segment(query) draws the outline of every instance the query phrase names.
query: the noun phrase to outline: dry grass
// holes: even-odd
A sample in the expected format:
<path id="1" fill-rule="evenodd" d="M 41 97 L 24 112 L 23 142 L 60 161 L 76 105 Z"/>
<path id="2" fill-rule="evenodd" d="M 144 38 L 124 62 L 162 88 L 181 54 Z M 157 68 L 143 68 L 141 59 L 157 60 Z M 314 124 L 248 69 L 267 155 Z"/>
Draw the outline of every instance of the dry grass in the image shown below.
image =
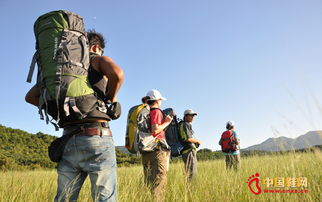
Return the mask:
<path id="1" fill-rule="evenodd" d="M 224 160 L 207 161 L 198 163 L 198 175 L 194 180 L 191 186 L 187 186 L 183 172 L 183 163 L 171 164 L 168 176 L 168 183 L 166 189 L 166 201 L 170 202 L 193 201 L 193 202 L 234 201 L 321 201 L 322 197 L 321 186 L 322 188 L 322 154 L 320 150 L 313 153 L 296 153 L 284 155 L 242 158 L 241 168 L 238 173 L 231 171 L 225 171 Z M 17 172 L 0 172 L 0 201 L 6 202 L 17 201 L 39 202 L 52 201 L 55 195 L 56 189 L 56 171 L 33 171 Z M 261 178 L 267 177 L 271 178 L 278 177 L 307 177 L 308 181 L 308 187 L 309 193 L 264 193 L 257 195 L 252 194 L 249 190 L 246 183 L 248 177 L 256 173 L 260 173 Z M 153 201 L 148 188 L 143 185 L 143 174 L 141 165 L 140 166 L 124 167 L 118 169 L 118 197 L 120 202 L 149 201 Z M 80 195 L 79 201 L 91 201 L 90 194 L 90 185 L 88 179 L 85 183 Z"/>

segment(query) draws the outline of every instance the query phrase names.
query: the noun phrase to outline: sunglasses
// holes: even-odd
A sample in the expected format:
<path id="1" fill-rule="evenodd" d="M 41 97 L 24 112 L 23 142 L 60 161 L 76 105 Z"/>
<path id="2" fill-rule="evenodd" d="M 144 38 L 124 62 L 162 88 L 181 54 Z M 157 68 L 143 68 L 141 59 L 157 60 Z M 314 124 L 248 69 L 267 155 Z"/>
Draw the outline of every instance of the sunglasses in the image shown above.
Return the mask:
<path id="1" fill-rule="evenodd" d="M 100 48 L 101 53 L 102 51 L 101 55 L 105 54 L 104 53 L 104 49 Z"/>

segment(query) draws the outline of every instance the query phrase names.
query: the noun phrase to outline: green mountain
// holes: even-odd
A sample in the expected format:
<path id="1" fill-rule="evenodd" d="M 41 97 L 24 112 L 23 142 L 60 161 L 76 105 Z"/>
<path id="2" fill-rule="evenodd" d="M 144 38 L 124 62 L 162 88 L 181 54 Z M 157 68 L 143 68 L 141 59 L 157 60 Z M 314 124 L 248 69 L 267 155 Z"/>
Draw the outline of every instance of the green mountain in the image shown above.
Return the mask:
<path id="1" fill-rule="evenodd" d="M 46 168 L 51 169 L 56 167 L 58 164 L 51 162 L 47 154 L 47 149 L 50 144 L 56 137 L 39 132 L 35 134 L 32 134 L 18 129 L 14 129 L 4 126 L 0 124 L 0 170 L 18 170 L 27 169 Z M 141 162 L 140 157 L 135 155 L 126 154 L 122 152 L 117 147 L 116 149 L 117 162 L 119 166 L 137 164 Z"/>
<path id="2" fill-rule="evenodd" d="M 53 168 L 57 165 L 50 161 L 47 155 L 47 148 L 51 141 L 55 140 L 55 137 L 38 132 L 37 134 L 31 134 L 21 130 L 9 128 L 2 125 L 0 125 L 0 170 L 12 169 L 37 168 Z"/>

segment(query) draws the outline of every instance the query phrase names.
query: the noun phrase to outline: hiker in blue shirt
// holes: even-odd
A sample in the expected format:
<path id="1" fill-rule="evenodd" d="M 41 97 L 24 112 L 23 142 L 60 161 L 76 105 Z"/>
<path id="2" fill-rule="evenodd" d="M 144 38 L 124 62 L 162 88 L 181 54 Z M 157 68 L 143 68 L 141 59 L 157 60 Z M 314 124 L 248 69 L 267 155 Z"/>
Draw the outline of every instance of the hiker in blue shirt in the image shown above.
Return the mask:
<path id="1" fill-rule="evenodd" d="M 239 151 L 240 145 L 240 141 L 238 137 L 236 132 L 234 130 L 234 123 L 230 121 L 229 120 L 226 124 L 226 128 L 227 130 L 223 132 L 220 140 L 219 143 L 221 146 L 225 156 L 226 166 L 227 170 L 231 169 L 233 166 L 236 171 L 237 171 L 239 167 L 240 161 L 240 149 Z"/>

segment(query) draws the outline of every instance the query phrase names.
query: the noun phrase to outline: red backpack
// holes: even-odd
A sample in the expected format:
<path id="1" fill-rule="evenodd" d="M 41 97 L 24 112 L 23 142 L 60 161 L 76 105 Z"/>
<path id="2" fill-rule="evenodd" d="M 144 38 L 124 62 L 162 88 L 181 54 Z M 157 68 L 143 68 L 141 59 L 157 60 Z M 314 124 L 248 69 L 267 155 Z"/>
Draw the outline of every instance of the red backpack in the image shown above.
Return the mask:
<path id="1" fill-rule="evenodd" d="M 232 131 L 226 130 L 228 131 L 223 132 L 220 142 L 221 142 L 222 151 L 225 153 L 229 153 L 233 152 L 237 150 L 237 140 L 235 139 L 234 132 Z"/>

